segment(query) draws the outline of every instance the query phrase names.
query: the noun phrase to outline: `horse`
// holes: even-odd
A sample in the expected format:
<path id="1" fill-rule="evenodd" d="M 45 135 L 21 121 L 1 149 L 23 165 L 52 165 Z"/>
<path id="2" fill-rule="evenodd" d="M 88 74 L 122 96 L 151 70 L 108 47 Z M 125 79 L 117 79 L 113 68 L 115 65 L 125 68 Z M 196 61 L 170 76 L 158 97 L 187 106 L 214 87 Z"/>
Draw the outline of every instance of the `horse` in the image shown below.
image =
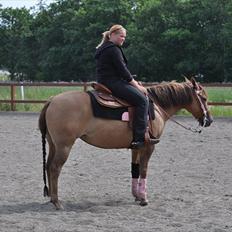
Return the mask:
<path id="1" fill-rule="evenodd" d="M 68 91 L 57 95 L 48 100 L 41 111 L 39 118 L 39 127 L 42 138 L 43 164 L 44 196 L 48 196 L 56 209 L 62 209 L 63 207 L 58 197 L 58 180 L 61 170 L 69 155 L 71 149 L 75 141 L 79 138 L 89 144 L 100 148 L 109 149 L 116 149 L 129 148 L 132 138 L 132 129 L 128 126 L 128 122 L 94 117 L 90 97 L 87 92 L 73 91 Z M 203 87 L 193 79 L 189 80 L 187 79 L 181 83 L 174 81 L 155 85 L 147 88 L 149 95 L 155 106 L 155 118 L 152 122 L 152 134 L 157 138 L 161 137 L 166 121 L 178 111 L 183 108 L 190 112 L 199 122 L 202 127 L 208 127 L 213 122 L 207 103 L 207 94 Z M 131 149 L 132 158 L 131 167 L 132 179 L 131 184 L 131 190 L 135 200 L 140 201 L 140 205 L 148 205 L 147 188 L 147 182 L 148 162 L 154 150 L 155 145 L 147 143 L 140 149 Z M 48 142 L 49 148 L 49 153 L 46 161 L 46 141 Z M 46 182 L 48 179 L 48 187 Z"/>

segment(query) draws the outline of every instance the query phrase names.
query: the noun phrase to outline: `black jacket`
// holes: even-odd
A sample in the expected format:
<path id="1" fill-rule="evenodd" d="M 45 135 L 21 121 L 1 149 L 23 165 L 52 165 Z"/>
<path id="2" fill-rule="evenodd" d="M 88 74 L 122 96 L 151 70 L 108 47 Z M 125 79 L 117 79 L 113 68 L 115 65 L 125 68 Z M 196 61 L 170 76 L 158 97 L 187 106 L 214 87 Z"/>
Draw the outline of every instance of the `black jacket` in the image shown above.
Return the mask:
<path id="1" fill-rule="evenodd" d="M 129 82 L 133 79 L 131 74 L 127 67 L 127 60 L 121 48 L 110 41 L 103 43 L 96 51 L 95 57 L 96 61 L 96 69 L 97 81 L 101 83 L 102 82 L 110 80 L 116 80 L 121 79 L 125 80 Z"/>

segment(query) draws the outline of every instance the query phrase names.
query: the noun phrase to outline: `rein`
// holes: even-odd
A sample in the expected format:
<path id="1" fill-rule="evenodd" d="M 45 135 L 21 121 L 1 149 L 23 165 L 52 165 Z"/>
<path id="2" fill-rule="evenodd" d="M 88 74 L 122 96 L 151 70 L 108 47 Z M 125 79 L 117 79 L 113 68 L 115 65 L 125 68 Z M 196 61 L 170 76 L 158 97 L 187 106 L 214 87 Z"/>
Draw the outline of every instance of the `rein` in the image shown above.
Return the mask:
<path id="1" fill-rule="evenodd" d="M 190 131 L 194 133 L 201 133 L 202 131 L 201 127 L 200 130 L 198 125 L 196 128 L 188 127 L 177 121 L 170 116 L 163 108 L 159 106 L 161 111 L 169 118 L 169 120 L 175 123 L 185 129 Z"/>
<path id="2" fill-rule="evenodd" d="M 206 125 L 207 121 L 207 111 L 199 95 L 199 90 L 193 89 L 196 91 L 194 91 L 196 95 L 198 100 L 204 116 L 203 123 L 204 121 L 203 126 L 197 126 L 196 128 L 188 127 L 179 122 L 174 119 L 160 106 L 159 105 L 159 109 L 168 117 L 168 119 L 185 129 L 190 131 L 194 133 L 200 133 L 202 132 L 202 128 Z M 155 103 L 155 102 L 152 96 L 151 95 L 150 93 L 149 96 L 153 103 Z"/>

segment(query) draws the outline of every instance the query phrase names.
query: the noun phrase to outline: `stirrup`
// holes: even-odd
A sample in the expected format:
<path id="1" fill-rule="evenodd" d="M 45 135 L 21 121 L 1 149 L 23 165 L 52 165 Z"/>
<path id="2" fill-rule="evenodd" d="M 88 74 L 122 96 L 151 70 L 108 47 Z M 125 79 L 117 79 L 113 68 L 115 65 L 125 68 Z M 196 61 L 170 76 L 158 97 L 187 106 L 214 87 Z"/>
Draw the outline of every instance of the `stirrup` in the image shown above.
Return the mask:
<path id="1" fill-rule="evenodd" d="M 156 144 L 160 142 L 160 140 L 156 138 L 150 138 L 148 142 L 148 143 L 154 145 L 152 144 Z"/>
<path id="2" fill-rule="evenodd" d="M 137 149 L 142 148 L 145 144 L 145 142 L 141 141 L 132 141 L 130 147 L 132 149 Z"/>

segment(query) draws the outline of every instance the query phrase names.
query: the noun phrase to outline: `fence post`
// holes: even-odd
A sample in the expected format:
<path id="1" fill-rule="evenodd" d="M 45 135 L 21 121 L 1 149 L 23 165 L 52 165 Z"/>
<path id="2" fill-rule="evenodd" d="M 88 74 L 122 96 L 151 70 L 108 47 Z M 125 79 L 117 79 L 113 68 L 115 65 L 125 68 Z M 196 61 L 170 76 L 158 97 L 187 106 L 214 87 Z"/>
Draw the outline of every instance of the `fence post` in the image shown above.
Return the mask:
<path id="1" fill-rule="evenodd" d="M 84 92 L 88 91 L 87 90 L 87 84 L 88 83 L 84 82 Z"/>
<path id="2" fill-rule="evenodd" d="M 15 111 L 16 109 L 15 104 L 14 100 L 15 102 L 16 96 L 16 86 L 13 84 L 11 84 L 11 111 Z"/>

